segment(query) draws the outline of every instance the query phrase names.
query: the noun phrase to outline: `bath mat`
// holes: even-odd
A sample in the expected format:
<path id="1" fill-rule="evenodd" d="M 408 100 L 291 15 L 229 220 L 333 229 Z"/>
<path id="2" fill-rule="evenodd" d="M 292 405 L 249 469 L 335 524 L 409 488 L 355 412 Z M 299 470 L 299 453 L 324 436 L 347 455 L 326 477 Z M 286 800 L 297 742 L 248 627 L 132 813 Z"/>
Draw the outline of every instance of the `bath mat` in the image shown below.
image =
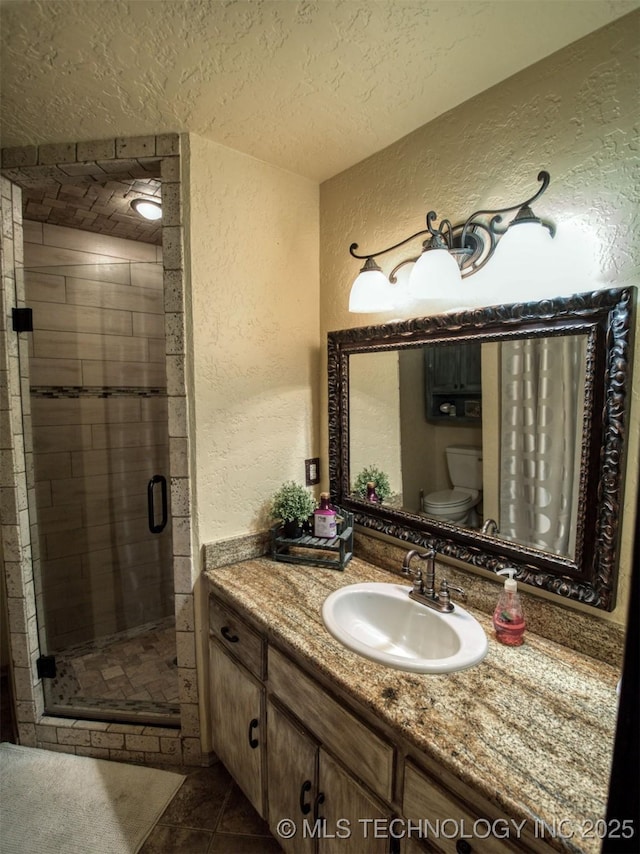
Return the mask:
<path id="1" fill-rule="evenodd" d="M 145 767 L 2 743 L 0 747 L 0 851 L 4 854 L 115 854 L 136 854 L 184 780 L 184 775 Z"/>

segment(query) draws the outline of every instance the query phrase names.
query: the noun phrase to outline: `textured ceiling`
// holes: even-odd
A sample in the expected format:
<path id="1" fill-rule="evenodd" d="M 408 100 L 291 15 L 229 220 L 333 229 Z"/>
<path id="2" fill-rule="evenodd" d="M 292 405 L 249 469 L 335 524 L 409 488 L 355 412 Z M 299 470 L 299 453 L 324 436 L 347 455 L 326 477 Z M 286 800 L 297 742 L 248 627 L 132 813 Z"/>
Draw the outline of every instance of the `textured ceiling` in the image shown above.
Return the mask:
<path id="1" fill-rule="evenodd" d="M 25 219 L 74 228 L 160 245 L 162 236 L 161 220 L 149 221 L 130 209 L 132 198 L 142 198 L 161 201 L 160 161 L 144 162 L 128 161 L 128 168 L 106 175 L 97 164 L 93 171 L 85 170 L 82 176 L 69 175 L 62 178 L 58 173 L 64 173 L 65 164 L 61 164 L 45 179 L 39 176 L 28 179 L 28 169 L 3 170 L 3 174 L 20 185 L 22 189 L 23 215 Z"/>
<path id="2" fill-rule="evenodd" d="M 92 0 L 1 0 L 1 122 L 3 147 L 189 131 L 315 180 L 327 179 L 510 75 L 639 6 L 638 0 L 361 0 Z"/>

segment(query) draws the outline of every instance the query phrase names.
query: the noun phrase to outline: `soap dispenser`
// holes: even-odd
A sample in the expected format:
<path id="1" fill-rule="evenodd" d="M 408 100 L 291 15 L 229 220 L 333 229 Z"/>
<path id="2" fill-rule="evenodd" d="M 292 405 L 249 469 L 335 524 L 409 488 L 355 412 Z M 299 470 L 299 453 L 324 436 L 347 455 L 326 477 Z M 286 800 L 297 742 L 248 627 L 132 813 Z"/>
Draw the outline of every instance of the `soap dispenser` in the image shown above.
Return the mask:
<path id="1" fill-rule="evenodd" d="M 517 583 L 515 579 L 516 569 L 511 567 L 506 569 L 498 570 L 497 574 L 510 576 L 505 580 L 504 588 L 499 597 L 493 616 L 493 624 L 498 641 L 506 645 L 515 646 L 522 644 L 525 627 L 525 620 L 521 600 L 517 590 Z"/>

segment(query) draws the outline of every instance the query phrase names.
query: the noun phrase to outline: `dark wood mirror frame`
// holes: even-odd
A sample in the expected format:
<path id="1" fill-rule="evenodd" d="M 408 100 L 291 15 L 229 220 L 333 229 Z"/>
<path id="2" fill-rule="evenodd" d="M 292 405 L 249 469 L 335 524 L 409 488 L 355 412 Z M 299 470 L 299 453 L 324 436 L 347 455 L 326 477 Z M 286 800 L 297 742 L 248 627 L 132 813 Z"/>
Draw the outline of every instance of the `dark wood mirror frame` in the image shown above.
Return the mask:
<path id="1" fill-rule="evenodd" d="M 353 513 L 356 524 L 417 546 L 435 548 L 438 553 L 493 572 L 508 565 L 516 567 L 519 581 L 604 610 L 612 610 L 615 606 L 632 356 L 634 289 L 627 287 L 527 303 L 494 306 L 332 332 L 328 333 L 329 429 L 329 470 L 332 501 Z M 437 342 L 504 341 L 516 338 L 587 334 L 584 416 L 575 556 L 558 556 L 494 536 L 359 499 L 350 492 L 349 451 L 349 357 L 353 354 L 417 347 Z"/>

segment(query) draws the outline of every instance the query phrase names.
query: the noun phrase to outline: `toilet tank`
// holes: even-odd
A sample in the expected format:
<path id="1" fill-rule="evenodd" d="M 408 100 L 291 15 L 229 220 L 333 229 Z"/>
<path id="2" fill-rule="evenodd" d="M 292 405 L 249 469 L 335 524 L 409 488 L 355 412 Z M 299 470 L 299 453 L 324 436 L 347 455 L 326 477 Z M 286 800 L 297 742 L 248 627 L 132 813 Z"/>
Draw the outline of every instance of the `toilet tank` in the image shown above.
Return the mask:
<path id="1" fill-rule="evenodd" d="M 453 445 L 446 448 L 447 465 L 451 482 L 454 487 L 462 487 L 475 490 L 481 490 L 483 485 L 482 456 L 482 450 L 479 446 L 463 445 Z"/>

